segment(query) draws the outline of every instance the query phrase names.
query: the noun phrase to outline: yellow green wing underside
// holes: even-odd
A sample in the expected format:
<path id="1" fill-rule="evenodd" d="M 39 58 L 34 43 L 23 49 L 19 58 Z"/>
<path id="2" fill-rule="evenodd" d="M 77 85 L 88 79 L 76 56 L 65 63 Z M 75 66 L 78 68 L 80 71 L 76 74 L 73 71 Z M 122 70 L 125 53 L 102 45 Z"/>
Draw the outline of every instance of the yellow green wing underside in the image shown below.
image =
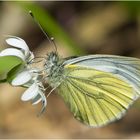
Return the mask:
<path id="1" fill-rule="evenodd" d="M 86 124 L 91 126 L 98 127 L 106 124 L 115 120 L 119 119 L 123 116 L 125 112 L 136 98 L 137 94 L 129 84 L 110 73 L 106 72 L 99 71 L 91 68 L 82 67 L 70 65 L 69 66 L 65 68 L 67 73 L 65 81 L 60 85 L 59 89 L 59 93 L 69 107 L 75 118 Z"/>

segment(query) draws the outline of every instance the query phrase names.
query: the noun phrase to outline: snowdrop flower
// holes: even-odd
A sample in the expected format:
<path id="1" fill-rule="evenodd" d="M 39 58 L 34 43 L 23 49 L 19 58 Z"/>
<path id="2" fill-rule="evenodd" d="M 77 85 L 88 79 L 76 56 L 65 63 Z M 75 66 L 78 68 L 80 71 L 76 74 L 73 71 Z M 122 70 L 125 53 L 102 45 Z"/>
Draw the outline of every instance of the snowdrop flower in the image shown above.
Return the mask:
<path id="1" fill-rule="evenodd" d="M 28 88 L 23 94 L 21 97 L 22 102 L 23 101 L 27 101 L 31 100 L 32 101 L 32 105 L 34 105 L 38 104 L 41 100 L 43 105 L 41 112 L 42 112 L 45 110 L 47 103 L 46 97 L 45 97 L 44 93 L 45 89 L 40 79 L 41 73 L 40 69 L 34 68 L 30 65 L 32 64 L 34 59 L 34 55 L 29 49 L 29 48 L 24 40 L 18 37 L 12 36 L 9 37 L 11 38 L 6 39 L 7 44 L 8 44 L 14 48 L 8 48 L 0 52 L 0 56 L 14 56 L 18 57 L 24 61 L 25 62 L 25 66 L 24 67 L 21 71 L 17 73 L 16 77 L 12 80 L 11 84 L 14 86 L 19 86 L 28 87 Z"/>
<path id="2" fill-rule="evenodd" d="M 32 105 L 36 105 L 37 104 L 41 101 L 42 101 L 43 107 L 42 106 L 42 111 L 41 111 L 42 113 L 45 109 L 47 105 L 47 101 L 45 95 L 44 96 L 45 89 L 40 79 L 39 74 L 39 70 L 37 69 L 31 69 L 27 71 L 27 70 L 21 72 L 17 74 L 17 76 L 13 79 L 11 84 L 15 86 L 19 86 L 30 87 L 22 94 L 21 99 L 23 101 L 27 101 L 31 100 L 32 101 Z"/>

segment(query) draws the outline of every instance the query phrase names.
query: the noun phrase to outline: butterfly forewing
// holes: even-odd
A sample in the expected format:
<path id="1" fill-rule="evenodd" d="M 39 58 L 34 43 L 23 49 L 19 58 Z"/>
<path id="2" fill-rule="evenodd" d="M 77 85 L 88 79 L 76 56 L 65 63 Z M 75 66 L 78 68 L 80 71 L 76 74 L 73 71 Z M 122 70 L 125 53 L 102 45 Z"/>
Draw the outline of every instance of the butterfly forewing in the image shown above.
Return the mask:
<path id="1" fill-rule="evenodd" d="M 132 86 L 133 86 L 134 90 L 136 91 L 138 95 L 136 96 L 139 97 L 140 95 L 140 59 L 129 57 L 118 56 L 112 55 L 87 55 L 89 56 L 85 56 L 79 57 L 65 61 L 64 65 L 71 65 L 73 64 L 78 65 L 83 67 L 94 68 L 94 69 L 102 71 L 111 73 L 116 76 L 127 82 Z"/>
<path id="2" fill-rule="evenodd" d="M 113 121 L 122 117 L 122 116 L 136 98 L 137 94 L 133 87 L 126 82 L 111 73 L 102 71 L 87 67 L 88 66 L 79 66 L 75 64 L 76 65 L 66 65 L 65 68 L 66 78 L 64 82 L 62 82 L 59 88 L 59 93 L 63 98 L 66 103 L 69 107 L 71 111 L 77 119 L 86 124 L 92 126 L 96 127 L 101 126 Z"/>

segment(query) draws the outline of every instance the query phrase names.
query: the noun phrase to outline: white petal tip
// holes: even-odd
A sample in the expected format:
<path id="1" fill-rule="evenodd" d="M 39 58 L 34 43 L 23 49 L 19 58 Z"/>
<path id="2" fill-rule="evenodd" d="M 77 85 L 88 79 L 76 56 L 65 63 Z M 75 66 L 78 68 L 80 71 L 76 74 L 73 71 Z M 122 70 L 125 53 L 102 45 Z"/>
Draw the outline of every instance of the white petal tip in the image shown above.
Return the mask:
<path id="1" fill-rule="evenodd" d="M 0 52 L 0 56 L 15 56 L 20 58 L 24 61 L 25 61 L 25 57 L 23 53 L 19 50 L 14 48 L 8 48 Z"/>
<path id="2" fill-rule="evenodd" d="M 26 56 L 29 54 L 29 49 L 25 41 L 22 39 L 18 37 L 13 37 L 6 39 L 6 43 L 12 46 L 23 50 L 24 51 Z"/>
<path id="3" fill-rule="evenodd" d="M 28 101 L 34 98 L 38 95 L 39 91 L 39 88 L 37 84 L 35 83 L 33 84 L 25 91 L 21 97 L 21 100 L 24 101 Z"/>
<path id="4" fill-rule="evenodd" d="M 24 71 L 18 74 L 17 75 L 12 81 L 11 84 L 14 86 L 18 86 L 23 85 L 30 81 L 32 77 L 31 73 L 28 71 Z"/>

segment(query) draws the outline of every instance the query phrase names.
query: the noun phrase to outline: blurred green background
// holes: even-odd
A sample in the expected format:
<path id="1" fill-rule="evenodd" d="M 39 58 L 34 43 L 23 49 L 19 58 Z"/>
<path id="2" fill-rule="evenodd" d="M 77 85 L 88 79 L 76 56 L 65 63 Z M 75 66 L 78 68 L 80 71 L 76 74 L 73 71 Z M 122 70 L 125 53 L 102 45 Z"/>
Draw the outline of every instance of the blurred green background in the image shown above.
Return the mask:
<path id="1" fill-rule="evenodd" d="M 91 2 L 81 1 L 73 2 L 46 1 L 26 2 L 8 2 L 0 1 L 0 51 L 7 46 L 5 42 L 5 35 L 14 35 L 23 38 L 27 43 L 36 56 L 41 56 L 45 55 L 54 48 L 51 45 L 28 13 L 31 9 L 37 19 L 51 38 L 53 36 L 58 47 L 59 54 L 63 57 L 67 57 L 73 55 L 98 54 L 109 54 L 135 57 L 140 58 L 140 12 L 139 14 L 140 6 L 140 2 Z M 5 83 L 0 85 L 0 138 L 140 138 L 140 102 L 139 100 L 132 106 L 124 117 L 120 120 L 110 124 L 102 128 L 91 128 L 82 124 L 78 121 L 74 119 L 72 114 L 71 114 L 61 98 L 57 94 L 57 92 L 53 93 L 48 99 L 48 104 L 46 112 L 39 118 L 35 115 L 39 112 L 41 105 L 31 106 L 31 103 L 25 103 L 20 101 L 20 97 L 24 90 L 23 88 L 18 88 L 12 87 L 8 84 Z"/>

